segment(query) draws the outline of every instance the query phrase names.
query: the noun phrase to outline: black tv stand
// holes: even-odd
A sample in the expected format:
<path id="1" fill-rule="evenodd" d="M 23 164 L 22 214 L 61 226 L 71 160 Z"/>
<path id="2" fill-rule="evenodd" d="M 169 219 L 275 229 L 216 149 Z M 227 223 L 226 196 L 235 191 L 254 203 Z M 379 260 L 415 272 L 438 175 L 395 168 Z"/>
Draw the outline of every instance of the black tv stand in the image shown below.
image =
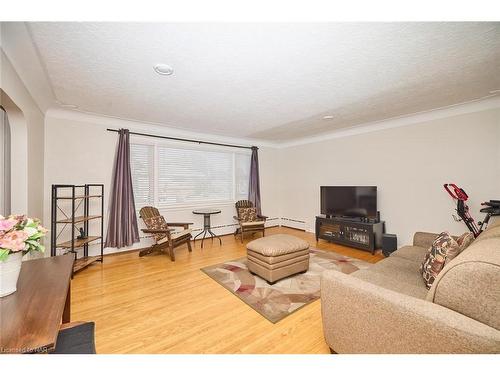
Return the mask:
<path id="1" fill-rule="evenodd" d="M 360 249 L 370 251 L 373 255 L 375 250 L 381 247 L 382 236 L 384 232 L 385 222 L 381 221 L 375 222 L 374 220 L 368 221 L 361 218 L 343 217 L 336 217 L 316 216 L 316 224 L 315 228 L 316 240 L 322 239 L 331 242 Z"/>

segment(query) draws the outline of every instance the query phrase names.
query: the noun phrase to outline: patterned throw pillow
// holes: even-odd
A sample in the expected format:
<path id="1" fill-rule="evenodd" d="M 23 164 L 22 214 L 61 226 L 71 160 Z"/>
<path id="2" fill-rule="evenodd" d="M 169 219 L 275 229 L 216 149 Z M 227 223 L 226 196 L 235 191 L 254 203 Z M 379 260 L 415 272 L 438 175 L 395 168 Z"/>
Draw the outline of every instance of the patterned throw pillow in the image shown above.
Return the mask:
<path id="1" fill-rule="evenodd" d="M 148 229 L 152 229 L 156 230 L 163 229 L 168 229 L 168 226 L 163 216 L 157 216 L 153 217 L 144 219 L 145 224 Z M 164 233 L 156 233 L 154 234 L 153 234 L 156 240 L 157 241 L 158 241 L 168 236 Z"/>
<path id="2" fill-rule="evenodd" d="M 450 235 L 448 232 L 442 232 L 434 241 L 425 258 L 421 266 L 420 270 L 427 288 L 429 289 L 441 270 L 443 269 L 449 252 L 458 252 L 459 245 Z"/>
<path id="3" fill-rule="evenodd" d="M 257 217 L 256 208 L 252 207 L 248 208 L 238 208 L 238 216 L 242 222 L 252 222 L 257 221 Z"/>
<path id="4" fill-rule="evenodd" d="M 474 237 L 472 233 L 468 232 L 467 232 L 463 234 L 456 240 L 458 247 L 453 248 L 448 251 L 445 262 L 445 266 L 447 264 L 453 259 L 457 256 L 463 251 L 474 241 Z"/>

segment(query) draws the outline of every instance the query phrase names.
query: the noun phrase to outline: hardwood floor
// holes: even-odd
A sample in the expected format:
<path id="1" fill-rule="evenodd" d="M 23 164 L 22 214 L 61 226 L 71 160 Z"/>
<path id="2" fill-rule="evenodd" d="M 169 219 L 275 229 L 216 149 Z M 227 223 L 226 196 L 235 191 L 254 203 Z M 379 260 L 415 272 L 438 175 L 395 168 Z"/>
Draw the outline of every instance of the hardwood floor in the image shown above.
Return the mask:
<path id="1" fill-rule="evenodd" d="M 245 256 L 245 245 L 231 236 L 224 236 L 222 248 L 215 241 L 212 246 L 209 240 L 201 250 L 198 240 L 190 254 L 185 246 L 176 250 L 176 261 L 172 263 L 167 255 L 155 255 L 139 258 L 138 251 L 105 257 L 103 264 L 97 263 L 75 275 L 72 285 L 71 320 L 96 321 L 96 345 L 98 353 L 329 353 L 329 349 L 323 339 L 319 300 L 310 304 L 274 325 L 200 271 L 202 267 Z M 270 228 L 265 234 L 289 233 L 307 240 L 312 246 L 372 262 L 379 261 L 383 256 L 320 241 L 317 245 L 313 234 L 287 228 Z M 245 243 L 252 239 L 249 234 Z"/>

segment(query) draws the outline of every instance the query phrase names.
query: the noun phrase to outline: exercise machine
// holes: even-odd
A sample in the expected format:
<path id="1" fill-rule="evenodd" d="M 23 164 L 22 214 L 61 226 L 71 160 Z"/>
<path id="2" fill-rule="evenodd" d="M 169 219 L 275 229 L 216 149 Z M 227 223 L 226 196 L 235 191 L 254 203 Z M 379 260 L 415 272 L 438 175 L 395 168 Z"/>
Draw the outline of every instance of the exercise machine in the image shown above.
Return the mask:
<path id="1" fill-rule="evenodd" d="M 480 211 L 480 212 L 487 214 L 482 222 L 475 222 L 474 218 L 470 215 L 469 208 L 466 203 L 469 197 L 466 192 L 455 184 L 450 183 L 448 184 L 444 184 L 444 188 L 449 195 L 455 200 L 457 205 L 456 210 L 459 217 L 452 215 L 455 221 L 463 221 L 471 233 L 473 233 L 474 237 L 478 237 L 481 232 L 487 228 L 489 220 L 493 216 L 500 216 L 500 200 L 491 200 L 480 204 L 484 206 Z"/>

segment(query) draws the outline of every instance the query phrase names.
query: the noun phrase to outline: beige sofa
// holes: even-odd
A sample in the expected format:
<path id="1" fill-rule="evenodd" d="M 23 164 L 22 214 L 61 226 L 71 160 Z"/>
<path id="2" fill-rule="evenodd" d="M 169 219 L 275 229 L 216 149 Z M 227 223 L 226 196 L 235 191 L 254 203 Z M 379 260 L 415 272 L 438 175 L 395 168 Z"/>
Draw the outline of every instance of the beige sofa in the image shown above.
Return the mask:
<path id="1" fill-rule="evenodd" d="M 414 235 L 413 246 L 404 246 L 389 257 L 364 270 L 360 270 L 348 275 L 335 271 L 326 271 L 321 278 L 321 296 L 322 316 L 325 339 L 331 350 L 340 353 L 500 353 L 500 220 L 497 220 L 458 256 L 445 266 L 436 279 L 431 289 L 427 290 L 419 270 L 425 254 L 437 234 L 419 232 Z"/>

